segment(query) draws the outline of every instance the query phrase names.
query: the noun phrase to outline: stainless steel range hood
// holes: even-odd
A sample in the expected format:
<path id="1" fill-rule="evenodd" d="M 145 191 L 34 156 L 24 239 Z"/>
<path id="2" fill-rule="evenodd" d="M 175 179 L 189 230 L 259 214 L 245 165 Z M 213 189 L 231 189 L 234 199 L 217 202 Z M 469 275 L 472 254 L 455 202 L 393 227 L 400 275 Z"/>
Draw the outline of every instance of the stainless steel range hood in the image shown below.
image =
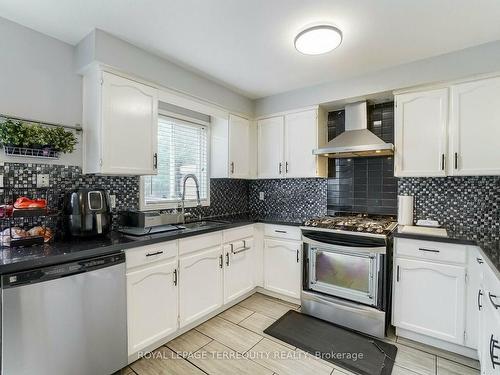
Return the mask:
<path id="1" fill-rule="evenodd" d="M 330 141 L 324 147 L 313 150 L 313 154 L 327 156 L 331 158 L 347 158 L 358 157 L 381 156 L 394 155 L 394 144 L 385 142 L 367 129 L 367 104 L 365 101 L 346 105 L 345 110 L 345 131 L 341 134 Z"/>

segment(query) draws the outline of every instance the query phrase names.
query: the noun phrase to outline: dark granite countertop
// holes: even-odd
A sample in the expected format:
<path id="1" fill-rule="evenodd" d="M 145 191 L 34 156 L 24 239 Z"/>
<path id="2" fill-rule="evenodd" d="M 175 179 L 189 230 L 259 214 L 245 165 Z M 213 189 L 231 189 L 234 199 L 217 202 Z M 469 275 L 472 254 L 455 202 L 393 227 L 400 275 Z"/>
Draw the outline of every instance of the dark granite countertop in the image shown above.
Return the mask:
<path id="1" fill-rule="evenodd" d="M 467 234 L 455 232 L 453 230 L 445 228 L 447 231 L 448 236 L 446 237 L 436 236 L 424 234 L 407 233 L 401 232 L 399 228 L 394 234 L 394 237 L 441 242 L 477 246 L 481 248 L 482 252 L 486 257 L 489 262 L 495 269 L 498 276 L 500 276 L 500 241 L 496 239 L 491 239 L 490 233 L 484 233 L 482 232 Z"/>
<path id="2" fill-rule="evenodd" d="M 122 234 L 114 231 L 104 237 L 88 238 L 73 238 L 69 240 L 61 240 L 50 244 L 38 245 L 22 248 L 12 248 L 6 247 L 0 248 L 0 274 L 12 273 L 39 267 L 80 260 L 91 257 L 115 253 L 132 248 L 196 235 L 238 227 L 259 222 L 286 225 L 300 226 L 302 219 L 287 219 L 272 217 L 259 217 L 243 214 L 230 216 L 206 218 L 210 220 L 217 220 L 222 222 L 215 226 L 187 229 L 137 237 Z"/>

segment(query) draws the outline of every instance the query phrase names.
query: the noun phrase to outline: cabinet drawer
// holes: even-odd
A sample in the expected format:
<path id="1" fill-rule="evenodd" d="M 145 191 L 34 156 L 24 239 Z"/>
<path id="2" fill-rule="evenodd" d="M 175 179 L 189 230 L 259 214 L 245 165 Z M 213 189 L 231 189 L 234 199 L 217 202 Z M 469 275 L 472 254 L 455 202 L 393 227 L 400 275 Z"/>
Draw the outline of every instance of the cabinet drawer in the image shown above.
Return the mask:
<path id="1" fill-rule="evenodd" d="M 269 224 L 265 224 L 264 229 L 264 234 L 266 237 L 270 237 L 301 241 L 301 231 L 299 227 L 288 226 Z"/>
<path id="2" fill-rule="evenodd" d="M 236 228 L 225 230 L 223 232 L 223 242 L 226 243 L 235 241 L 243 239 L 249 237 L 253 237 L 254 233 L 254 225 L 252 224 L 250 225 Z"/>
<path id="3" fill-rule="evenodd" d="M 217 232 L 209 233 L 186 238 L 179 240 L 179 255 L 186 254 L 195 251 L 208 248 L 220 246 L 222 243 L 222 230 Z"/>
<path id="4" fill-rule="evenodd" d="M 129 269 L 135 267 L 144 265 L 161 260 L 167 259 L 173 257 L 177 256 L 177 245 L 176 241 L 170 241 L 152 245 L 144 246 L 127 250 L 125 251 L 126 257 L 126 268 Z"/>
<path id="5" fill-rule="evenodd" d="M 395 252 L 397 257 L 409 257 L 446 262 L 460 263 L 462 264 L 466 263 L 467 255 L 467 247 L 464 245 L 446 243 L 430 241 L 425 241 L 400 238 L 395 238 Z"/>

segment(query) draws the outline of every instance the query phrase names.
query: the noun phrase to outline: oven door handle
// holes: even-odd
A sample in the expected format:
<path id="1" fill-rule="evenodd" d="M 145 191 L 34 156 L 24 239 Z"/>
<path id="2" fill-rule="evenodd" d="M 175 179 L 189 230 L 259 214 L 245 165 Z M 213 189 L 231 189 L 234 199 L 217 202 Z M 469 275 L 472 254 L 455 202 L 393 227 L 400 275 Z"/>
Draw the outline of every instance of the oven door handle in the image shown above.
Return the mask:
<path id="1" fill-rule="evenodd" d="M 386 246 L 372 247 L 366 247 L 346 246 L 331 244 L 323 242 L 312 240 L 308 238 L 303 236 L 302 241 L 308 245 L 319 246 L 323 249 L 328 250 L 326 249 L 330 248 L 347 253 L 356 253 L 377 254 L 386 254 Z"/>

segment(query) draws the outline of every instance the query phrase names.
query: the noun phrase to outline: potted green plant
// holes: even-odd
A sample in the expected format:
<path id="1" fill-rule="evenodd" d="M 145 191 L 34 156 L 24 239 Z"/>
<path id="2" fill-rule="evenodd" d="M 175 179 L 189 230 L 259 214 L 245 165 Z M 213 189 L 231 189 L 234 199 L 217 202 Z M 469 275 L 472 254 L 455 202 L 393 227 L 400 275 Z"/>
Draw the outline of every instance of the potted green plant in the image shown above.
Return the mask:
<path id="1" fill-rule="evenodd" d="M 45 127 L 39 124 L 29 123 L 8 119 L 0 125 L 0 145 L 4 147 L 20 147 L 34 149 L 43 149 L 42 156 L 49 156 L 52 151 L 67 153 L 73 152 L 78 141 L 74 133 L 61 127 Z"/>

